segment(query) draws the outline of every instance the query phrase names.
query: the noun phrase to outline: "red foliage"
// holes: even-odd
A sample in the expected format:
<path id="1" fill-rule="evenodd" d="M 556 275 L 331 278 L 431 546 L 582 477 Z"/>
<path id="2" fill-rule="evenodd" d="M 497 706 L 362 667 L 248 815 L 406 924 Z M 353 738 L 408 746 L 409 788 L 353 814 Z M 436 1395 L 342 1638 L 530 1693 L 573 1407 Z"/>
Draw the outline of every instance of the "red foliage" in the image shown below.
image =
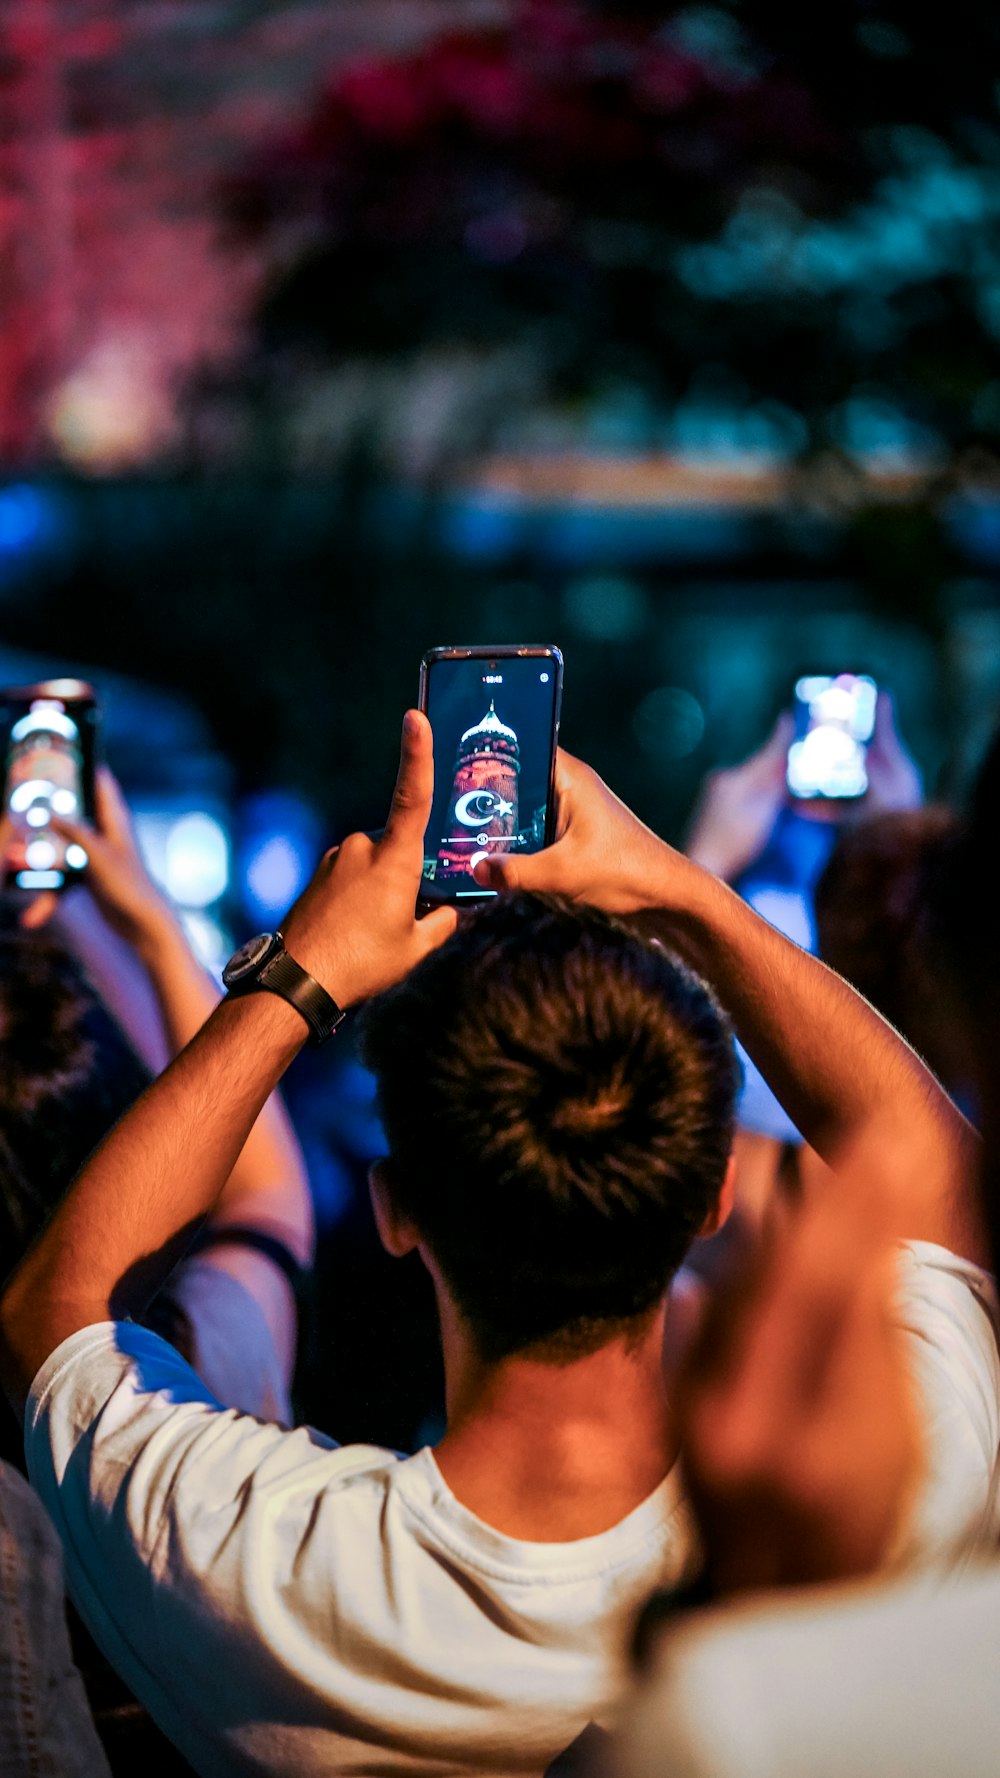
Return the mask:
<path id="1" fill-rule="evenodd" d="M 338 84 L 335 102 L 362 131 L 390 142 L 405 142 L 423 134 L 435 119 L 436 106 L 419 69 L 403 61 L 373 60 L 353 65 L 341 78 Z"/>
<path id="2" fill-rule="evenodd" d="M 628 199 L 662 215 L 671 173 L 685 196 L 698 176 L 717 183 L 745 179 L 748 137 L 796 160 L 805 151 L 833 161 L 842 146 L 822 121 L 808 93 L 788 78 L 719 64 L 679 47 L 657 22 L 611 19 L 578 0 L 523 0 L 508 28 L 447 33 L 404 58 L 369 58 L 335 77 L 305 126 L 275 145 L 233 192 L 237 209 L 254 229 L 285 213 L 290 202 L 364 238 L 412 238 L 415 229 L 452 238 L 463 209 L 470 223 L 492 206 L 491 179 L 528 208 L 539 194 L 598 208 L 628 181 Z"/>

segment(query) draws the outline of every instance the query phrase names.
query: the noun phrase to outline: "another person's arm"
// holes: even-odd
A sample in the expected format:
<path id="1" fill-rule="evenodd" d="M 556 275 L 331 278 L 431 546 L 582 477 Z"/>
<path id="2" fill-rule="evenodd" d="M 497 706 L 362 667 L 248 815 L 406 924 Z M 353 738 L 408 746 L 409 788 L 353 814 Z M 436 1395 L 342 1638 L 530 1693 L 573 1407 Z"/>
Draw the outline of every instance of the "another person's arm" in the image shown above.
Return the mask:
<path id="1" fill-rule="evenodd" d="M 292 1280 L 262 1247 L 272 1240 L 300 1267 L 310 1266 L 315 1243 L 311 1194 L 302 1155 L 278 1093 L 268 1098 L 251 1130 L 212 1213 L 201 1260 L 230 1275 L 252 1295 L 267 1324 L 287 1387 L 294 1366 L 297 1316 Z M 105 921 L 141 963 L 157 998 L 169 1054 L 174 1057 L 200 1028 L 219 1002 L 219 990 L 195 955 L 177 913 L 152 882 L 142 863 L 125 798 L 107 768 L 98 771 L 96 783 L 96 822 L 93 828 L 63 820 L 59 824 L 66 837 L 85 847 L 90 859 L 86 886 Z M 176 1282 L 182 1299 L 204 1287 L 193 1272 Z M 234 1239 L 225 1240 L 226 1228 L 234 1230 Z"/>
<path id="2" fill-rule="evenodd" d="M 693 815 L 684 850 L 689 857 L 726 882 L 732 882 L 757 860 L 769 841 L 787 795 L 785 777 L 788 748 L 795 729 L 791 716 L 783 711 L 763 747 L 738 765 L 715 770 L 706 777 Z"/>
<path id="3" fill-rule="evenodd" d="M 158 1000 L 171 1055 L 176 1055 L 193 1037 L 219 1002 L 218 988 L 197 959 L 177 913 L 152 882 L 140 858 L 125 800 L 110 771 L 99 770 L 96 784 L 97 818 L 95 830 L 60 821 L 66 835 L 85 847 L 90 858 L 86 884 L 109 925 L 130 945 L 145 967 Z M 272 1096 L 254 1126 L 215 1210 L 215 1224 L 249 1222 L 283 1241 L 302 1265 L 310 1263 L 313 1246 L 311 1202 L 301 1154 L 280 1099 Z"/>

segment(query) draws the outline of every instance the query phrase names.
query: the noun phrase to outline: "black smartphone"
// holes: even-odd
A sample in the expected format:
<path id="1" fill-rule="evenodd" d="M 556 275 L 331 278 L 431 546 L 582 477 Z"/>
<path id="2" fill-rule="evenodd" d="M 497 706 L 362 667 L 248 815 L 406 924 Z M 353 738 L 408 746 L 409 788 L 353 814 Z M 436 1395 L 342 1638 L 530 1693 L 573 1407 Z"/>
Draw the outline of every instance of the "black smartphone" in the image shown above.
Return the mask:
<path id="1" fill-rule="evenodd" d="M 85 681 L 58 679 L 0 691 L 0 744 L 4 765 L 3 807 L 5 835 L 1 875 L 5 887 L 60 890 L 79 877 L 89 861 L 83 847 L 67 841 L 52 825 L 53 816 L 93 820 L 95 812 L 94 790 L 99 708 L 93 689 Z"/>
<path id="2" fill-rule="evenodd" d="M 834 676 L 808 675 L 796 682 L 794 705 L 795 734 L 789 748 L 787 763 L 787 782 L 790 793 L 798 799 L 822 798 L 844 800 L 860 798 L 868 789 L 867 748 L 874 731 L 878 692 L 875 682 L 868 676 L 844 673 Z"/>
<path id="3" fill-rule="evenodd" d="M 430 719 L 434 735 L 435 789 L 431 818 L 425 836 L 421 901 L 470 903 L 491 898 L 494 892 L 477 885 L 473 873 L 476 862 L 492 853 L 534 853 L 553 842 L 555 817 L 554 782 L 564 659 L 556 646 L 522 644 L 487 647 L 446 647 L 431 649 L 421 662 L 419 703 Z"/>

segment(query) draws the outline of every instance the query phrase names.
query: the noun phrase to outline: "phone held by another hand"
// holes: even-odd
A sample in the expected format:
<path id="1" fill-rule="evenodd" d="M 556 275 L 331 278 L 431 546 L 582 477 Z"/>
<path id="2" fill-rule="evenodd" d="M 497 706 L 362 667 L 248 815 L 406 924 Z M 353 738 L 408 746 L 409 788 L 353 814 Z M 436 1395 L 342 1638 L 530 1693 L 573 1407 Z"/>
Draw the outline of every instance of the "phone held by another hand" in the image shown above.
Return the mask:
<path id="1" fill-rule="evenodd" d="M 867 746 L 873 736 L 878 692 L 874 681 L 866 676 L 844 673 L 834 676 L 809 675 L 796 682 L 794 705 L 795 734 L 789 748 L 787 762 L 787 783 L 790 794 L 797 799 L 851 800 L 861 797 L 868 790 Z"/>
<path id="2" fill-rule="evenodd" d="M 429 650 L 421 663 L 419 704 L 428 716 L 434 733 L 435 787 L 431 818 L 426 832 L 420 900 L 424 903 L 474 903 L 492 898 L 494 892 L 479 886 L 473 874 L 476 862 L 492 854 L 533 853 L 552 843 L 555 829 L 554 783 L 564 661 L 557 647 L 541 645 L 506 645 L 490 647 L 446 647 Z"/>
<path id="3" fill-rule="evenodd" d="M 4 762 L 2 886 L 31 890 L 61 890 L 80 877 L 88 862 L 85 850 L 59 834 L 52 817 L 94 820 L 94 782 L 99 709 L 92 687 L 80 680 L 58 679 L 0 691 L 0 745 Z"/>

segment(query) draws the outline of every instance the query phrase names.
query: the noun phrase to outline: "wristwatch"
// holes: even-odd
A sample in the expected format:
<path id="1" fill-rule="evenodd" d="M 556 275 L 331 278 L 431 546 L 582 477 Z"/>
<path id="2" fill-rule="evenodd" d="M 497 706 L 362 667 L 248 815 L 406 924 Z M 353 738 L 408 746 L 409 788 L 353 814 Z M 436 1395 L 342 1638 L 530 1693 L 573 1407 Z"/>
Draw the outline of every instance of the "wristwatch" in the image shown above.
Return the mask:
<path id="1" fill-rule="evenodd" d="M 312 1043 L 321 1044 L 329 1038 L 346 1015 L 322 986 L 288 954 L 281 931 L 257 935 L 235 952 L 223 969 L 222 979 L 230 997 L 237 997 L 260 990 L 272 992 L 287 1000 L 301 1015 L 309 1026 Z"/>

